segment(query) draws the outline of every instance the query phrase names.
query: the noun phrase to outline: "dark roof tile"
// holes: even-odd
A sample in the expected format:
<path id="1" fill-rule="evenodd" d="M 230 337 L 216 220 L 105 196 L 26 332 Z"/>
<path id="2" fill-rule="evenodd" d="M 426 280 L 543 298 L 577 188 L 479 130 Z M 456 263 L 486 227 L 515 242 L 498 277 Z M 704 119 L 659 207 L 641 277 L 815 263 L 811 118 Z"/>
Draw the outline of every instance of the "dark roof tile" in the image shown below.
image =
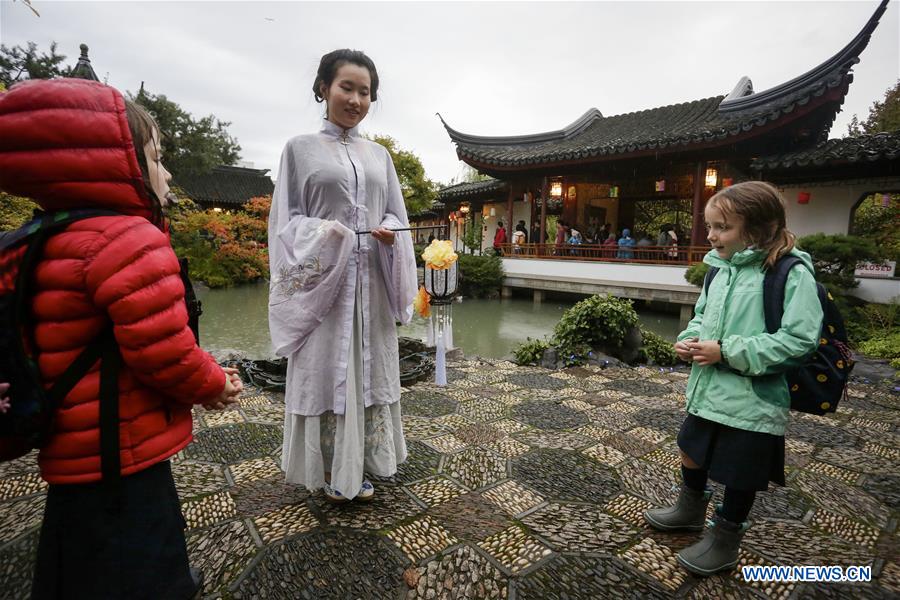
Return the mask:
<path id="1" fill-rule="evenodd" d="M 819 167 L 847 163 L 858 163 L 882 161 L 900 161 L 900 130 L 896 131 L 838 139 L 830 139 L 809 149 L 757 158 L 752 161 L 751 166 L 752 170 L 777 170 L 811 166 Z"/>
<path id="2" fill-rule="evenodd" d="M 222 205 L 240 207 L 252 198 L 263 196 L 272 196 L 274 189 L 274 184 L 268 174 L 268 169 L 256 169 L 228 166 L 220 166 L 213 169 L 210 173 L 197 175 L 181 175 L 176 178 L 175 184 L 182 188 L 192 200 L 201 205 Z"/>

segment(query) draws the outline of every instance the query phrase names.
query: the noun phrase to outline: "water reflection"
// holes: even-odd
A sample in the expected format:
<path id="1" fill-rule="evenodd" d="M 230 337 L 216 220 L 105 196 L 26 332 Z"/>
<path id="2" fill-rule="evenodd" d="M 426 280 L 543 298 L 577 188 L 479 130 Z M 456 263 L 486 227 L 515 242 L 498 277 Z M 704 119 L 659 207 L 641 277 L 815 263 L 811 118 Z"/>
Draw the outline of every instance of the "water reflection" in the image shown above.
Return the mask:
<path id="1" fill-rule="evenodd" d="M 500 300 L 467 300 L 453 305 L 454 342 L 468 355 L 501 358 L 511 356 L 512 349 L 527 338 L 541 338 L 550 334 L 563 313 L 572 304 L 556 302 L 546 302 L 536 306 L 530 299 L 512 298 Z M 197 291 L 203 305 L 203 314 L 201 318 L 201 344 L 208 350 L 238 349 L 250 358 L 274 356 L 269 336 L 267 312 L 268 287 L 267 283 L 214 290 L 204 289 Z M 643 313 L 639 315 L 644 326 L 669 340 L 673 340 L 678 331 L 678 316 L 661 313 Z M 401 335 L 425 340 L 425 322 L 415 316 L 413 322 L 398 329 Z"/>

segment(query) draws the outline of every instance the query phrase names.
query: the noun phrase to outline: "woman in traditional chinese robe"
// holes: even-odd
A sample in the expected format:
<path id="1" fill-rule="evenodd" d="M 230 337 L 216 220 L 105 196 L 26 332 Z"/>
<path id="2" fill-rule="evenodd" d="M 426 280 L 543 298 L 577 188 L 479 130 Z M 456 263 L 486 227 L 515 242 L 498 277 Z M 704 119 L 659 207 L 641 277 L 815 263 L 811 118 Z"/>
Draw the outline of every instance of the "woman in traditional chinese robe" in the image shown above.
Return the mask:
<path id="1" fill-rule="evenodd" d="M 326 119 L 319 133 L 298 136 L 288 141 L 283 153 L 269 220 L 270 278 L 269 316 L 272 339 L 277 355 L 288 357 L 282 466 L 288 482 L 303 483 L 309 490 L 323 489 L 328 499 L 336 502 L 371 499 L 374 489 L 363 472 L 380 477 L 392 476 L 407 456 L 399 409 L 400 387 L 396 322 L 409 322 L 418 282 L 410 232 L 392 230 L 410 227 L 392 158 L 384 147 L 359 136 L 357 129 L 377 95 L 378 75 L 372 60 L 360 51 L 337 50 L 322 57 L 313 89 L 317 101 L 327 103 Z"/>

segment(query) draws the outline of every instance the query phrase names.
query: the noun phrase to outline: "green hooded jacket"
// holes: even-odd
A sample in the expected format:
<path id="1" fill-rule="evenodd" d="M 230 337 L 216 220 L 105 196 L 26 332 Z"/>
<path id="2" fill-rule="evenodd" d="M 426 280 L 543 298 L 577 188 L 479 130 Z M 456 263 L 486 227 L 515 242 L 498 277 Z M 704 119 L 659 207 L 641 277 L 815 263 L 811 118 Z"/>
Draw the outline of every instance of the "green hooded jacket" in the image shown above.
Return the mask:
<path id="1" fill-rule="evenodd" d="M 767 333 L 763 308 L 764 252 L 746 248 L 728 260 L 721 259 L 716 250 L 711 250 L 704 258 L 705 263 L 720 270 L 707 291 L 702 291 L 695 307 L 695 315 L 678 339 L 720 340 L 724 364 L 744 375 L 766 377 L 745 377 L 716 365 L 702 367 L 694 364 L 687 384 L 687 411 L 696 416 L 744 430 L 783 435 L 788 421 L 790 397 L 784 376 L 772 371 L 787 364 L 798 362 L 814 351 L 819 341 L 823 313 L 817 294 L 811 257 L 806 253 L 795 249 L 790 252 L 804 262 L 790 270 L 786 285 L 782 327 L 774 334 Z"/>

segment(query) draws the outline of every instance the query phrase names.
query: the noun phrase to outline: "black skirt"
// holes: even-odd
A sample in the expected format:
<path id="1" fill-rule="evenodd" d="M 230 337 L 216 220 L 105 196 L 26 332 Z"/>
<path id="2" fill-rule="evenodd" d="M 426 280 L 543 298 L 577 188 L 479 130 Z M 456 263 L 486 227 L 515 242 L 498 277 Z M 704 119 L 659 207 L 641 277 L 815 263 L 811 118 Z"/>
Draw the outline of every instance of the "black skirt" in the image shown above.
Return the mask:
<path id="1" fill-rule="evenodd" d="M 51 485 L 48 490 L 38 549 L 32 592 L 32 599 L 170 599 L 190 599 L 196 590 L 190 574 L 184 534 L 185 526 L 169 462 L 165 461 L 123 479 L 115 494 L 101 483 L 65 485 Z"/>
<path id="2" fill-rule="evenodd" d="M 776 435 L 739 429 L 688 414 L 679 432 L 677 442 L 680 449 L 698 465 L 709 472 L 710 479 L 733 489 L 748 491 L 764 491 L 768 489 L 768 481 L 784 486 L 785 437 Z"/>

